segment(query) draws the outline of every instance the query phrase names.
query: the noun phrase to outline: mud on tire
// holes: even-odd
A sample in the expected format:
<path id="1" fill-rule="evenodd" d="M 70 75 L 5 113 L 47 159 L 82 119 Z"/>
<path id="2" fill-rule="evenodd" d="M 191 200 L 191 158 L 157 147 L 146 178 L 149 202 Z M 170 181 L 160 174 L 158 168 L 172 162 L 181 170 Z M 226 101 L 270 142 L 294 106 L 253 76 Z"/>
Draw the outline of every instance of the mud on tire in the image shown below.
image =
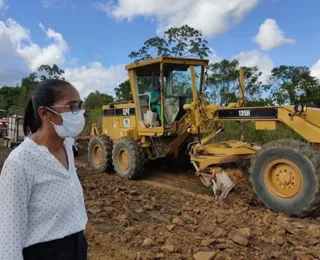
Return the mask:
<path id="1" fill-rule="evenodd" d="M 143 172 L 146 160 L 144 151 L 139 147 L 136 141 L 129 137 L 125 137 L 117 140 L 115 144 L 113 149 L 112 156 L 114 164 L 115 171 L 121 176 L 131 180 L 139 178 Z"/>
<path id="2" fill-rule="evenodd" d="M 112 141 L 109 136 L 103 135 L 98 135 L 100 136 L 95 136 L 91 138 L 89 143 L 88 146 L 88 159 L 91 166 L 94 170 L 100 173 L 107 172 L 107 173 L 111 173 L 114 169 L 112 159 L 112 148 L 113 146 Z"/>
<path id="3" fill-rule="evenodd" d="M 305 217 L 315 215 L 319 215 L 320 203 L 320 153 L 308 144 L 295 140 L 286 139 L 271 142 L 265 145 L 258 153 L 256 157 L 252 159 L 251 166 L 249 170 L 251 183 L 255 192 L 261 201 L 269 208 L 277 212 L 282 212 L 290 216 Z M 297 192 L 290 194 L 291 190 L 294 192 L 297 186 L 296 181 L 300 184 Z M 287 169 L 285 165 L 291 165 L 289 169 L 296 169 L 292 175 L 292 171 Z M 280 187 L 280 193 L 278 192 L 277 187 Z M 270 184 L 272 182 L 276 185 Z M 283 186 L 276 186 L 280 184 Z"/>

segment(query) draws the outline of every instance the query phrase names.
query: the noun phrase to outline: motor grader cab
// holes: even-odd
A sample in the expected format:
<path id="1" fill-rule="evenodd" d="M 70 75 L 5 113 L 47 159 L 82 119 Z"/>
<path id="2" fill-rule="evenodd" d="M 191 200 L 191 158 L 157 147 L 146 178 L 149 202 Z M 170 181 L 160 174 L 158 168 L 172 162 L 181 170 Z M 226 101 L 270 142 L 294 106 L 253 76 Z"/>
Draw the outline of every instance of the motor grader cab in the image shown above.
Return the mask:
<path id="1" fill-rule="evenodd" d="M 127 66 L 133 101 L 106 106 L 102 106 L 102 128 L 100 132 L 93 124 L 88 150 L 89 163 L 97 172 L 110 172 L 114 170 L 120 175 L 129 179 L 135 179 L 141 176 L 146 161 L 150 161 L 171 156 L 178 157 L 182 147 L 187 149 L 191 162 L 204 185 L 213 190 L 217 199 L 224 199 L 234 185 L 223 168 L 224 165 L 242 160 L 251 162 L 249 178 L 255 192 L 262 202 L 272 210 L 296 216 L 307 216 L 320 211 L 320 133 L 320 110 L 306 107 L 302 104 L 291 106 L 263 107 L 245 107 L 243 74 L 244 70 L 240 70 L 240 86 L 239 101 L 224 107 L 208 103 L 203 92 L 205 83 L 205 71 L 209 60 L 161 57 L 128 65 Z M 290 127 L 304 138 L 305 142 L 294 140 L 279 140 L 260 146 L 240 141 L 215 142 L 215 137 L 224 130 L 223 122 L 227 120 L 254 121 L 257 130 L 276 130 L 284 124 Z"/>
<path id="2" fill-rule="evenodd" d="M 156 136 L 165 135 L 174 131 L 177 123 L 186 113 L 183 106 L 192 100 L 192 96 L 191 79 L 192 75 L 190 67 L 193 63 L 198 62 L 198 67 L 199 72 L 205 65 L 206 61 L 199 62 L 199 60 L 185 59 L 159 58 L 148 61 L 136 63 L 126 67 L 129 73 L 130 82 L 132 95 L 134 100 L 138 126 L 138 131 L 148 132 L 150 128 L 158 128 L 156 132 Z"/>

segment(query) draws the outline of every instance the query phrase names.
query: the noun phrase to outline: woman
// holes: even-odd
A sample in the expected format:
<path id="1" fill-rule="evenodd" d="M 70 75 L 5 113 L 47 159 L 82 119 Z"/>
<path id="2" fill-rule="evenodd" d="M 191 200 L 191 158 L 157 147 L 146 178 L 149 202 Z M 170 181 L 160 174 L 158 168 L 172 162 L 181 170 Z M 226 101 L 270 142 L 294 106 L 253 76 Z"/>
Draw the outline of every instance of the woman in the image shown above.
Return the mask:
<path id="1" fill-rule="evenodd" d="M 87 217 L 84 202 L 82 187 L 77 176 L 72 149 L 73 137 L 77 136 L 83 129 L 85 122 L 78 92 L 70 83 L 62 80 L 50 79 L 40 83 L 34 88 L 25 112 L 23 128 L 26 136 L 30 134 L 18 147 L 11 152 L 4 165 L 0 177 L 0 260 L 7 260 L 83 260 L 87 259 L 87 243 L 83 232 L 87 222 Z"/>

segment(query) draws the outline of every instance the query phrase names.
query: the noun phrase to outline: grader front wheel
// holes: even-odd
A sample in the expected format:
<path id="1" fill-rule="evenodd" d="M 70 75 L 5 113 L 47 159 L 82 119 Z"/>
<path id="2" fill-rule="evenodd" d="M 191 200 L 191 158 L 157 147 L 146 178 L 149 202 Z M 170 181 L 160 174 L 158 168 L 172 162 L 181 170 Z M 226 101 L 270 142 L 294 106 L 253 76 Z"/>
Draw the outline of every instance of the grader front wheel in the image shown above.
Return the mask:
<path id="1" fill-rule="evenodd" d="M 251 181 L 253 188 L 260 199 L 266 206 L 275 211 L 284 213 L 288 215 L 301 217 L 313 215 L 320 209 L 320 156 L 319 152 L 309 145 L 299 141 L 293 140 L 279 140 L 270 143 L 263 147 L 262 149 L 253 160 L 250 169 Z"/>
<path id="2" fill-rule="evenodd" d="M 125 137 L 117 140 L 113 149 L 113 156 L 112 154 L 115 169 L 117 173 L 121 176 L 126 178 L 130 180 L 136 179 L 140 176 L 143 171 L 145 163 L 145 159 L 143 150 L 139 147 L 135 140 L 129 137 Z"/>
<path id="3" fill-rule="evenodd" d="M 113 171 L 112 156 L 112 143 L 111 139 L 107 136 L 103 135 L 99 136 L 96 136 L 92 137 L 89 143 L 88 148 L 88 156 L 89 162 L 93 169 L 100 173 L 105 172 L 109 173 Z"/>

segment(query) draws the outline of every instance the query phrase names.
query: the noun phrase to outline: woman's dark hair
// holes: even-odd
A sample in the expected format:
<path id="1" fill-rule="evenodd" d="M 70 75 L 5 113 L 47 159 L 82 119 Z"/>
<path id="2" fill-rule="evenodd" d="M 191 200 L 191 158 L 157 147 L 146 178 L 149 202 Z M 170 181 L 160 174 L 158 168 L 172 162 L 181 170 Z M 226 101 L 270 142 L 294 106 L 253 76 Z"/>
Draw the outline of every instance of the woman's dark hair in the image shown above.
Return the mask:
<path id="1" fill-rule="evenodd" d="M 23 126 L 23 130 L 26 137 L 27 135 L 35 133 L 41 127 L 42 123 L 38 113 L 38 108 L 42 106 L 47 107 L 51 106 L 62 97 L 61 94 L 61 88 L 67 85 L 70 85 L 70 83 L 66 81 L 57 79 L 49 79 L 41 82 L 36 85 L 32 91 L 32 93 L 25 110 Z"/>

